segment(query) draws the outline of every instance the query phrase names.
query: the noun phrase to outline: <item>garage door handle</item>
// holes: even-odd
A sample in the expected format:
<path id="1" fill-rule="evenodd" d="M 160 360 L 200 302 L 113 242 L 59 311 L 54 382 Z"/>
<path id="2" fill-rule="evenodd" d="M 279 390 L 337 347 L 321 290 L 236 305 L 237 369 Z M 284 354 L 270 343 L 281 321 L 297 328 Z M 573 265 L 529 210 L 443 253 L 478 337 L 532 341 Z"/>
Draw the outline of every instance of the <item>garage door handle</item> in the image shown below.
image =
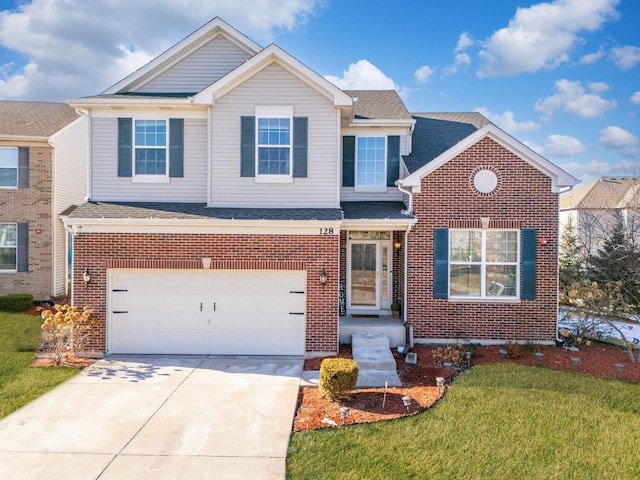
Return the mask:
<path id="1" fill-rule="evenodd" d="M 128 290 L 126 289 L 114 289 L 111 291 L 116 292 L 128 292 Z"/>
<path id="2" fill-rule="evenodd" d="M 303 294 L 306 292 L 302 291 L 291 291 L 288 293 L 295 294 Z"/>
<path id="3" fill-rule="evenodd" d="M 304 312 L 291 312 L 288 314 L 293 315 L 304 315 Z"/>
<path id="4" fill-rule="evenodd" d="M 213 310 L 215 313 L 216 309 L 216 302 L 214 302 L 213 306 Z"/>
<path id="5" fill-rule="evenodd" d="M 127 311 L 114 311 L 111 313 L 116 314 L 126 314 L 129 312 Z"/>
<path id="6" fill-rule="evenodd" d="M 200 306 L 200 310 L 202 313 L 203 309 L 203 304 L 201 301 Z"/>

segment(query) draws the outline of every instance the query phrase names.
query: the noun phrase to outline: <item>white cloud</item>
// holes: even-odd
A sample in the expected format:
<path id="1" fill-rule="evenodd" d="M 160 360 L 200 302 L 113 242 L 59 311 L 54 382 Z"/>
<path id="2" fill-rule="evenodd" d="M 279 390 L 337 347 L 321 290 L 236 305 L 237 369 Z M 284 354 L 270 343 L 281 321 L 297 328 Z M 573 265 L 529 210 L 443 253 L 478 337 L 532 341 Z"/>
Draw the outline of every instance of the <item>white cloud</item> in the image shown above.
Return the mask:
<path id="1" fill-rule="evenodd" d="M 618 104 L 613 100 L 606 100 L 596 94 L 606 88 L 606 84 L 602 83 L 589 84 L 590 91 L 595 93 L 587 93 L 587 91 L 580 81 L 570 81 L 562 78 L 555 83 L 555 95 L 536 101 L 535 110 L 542 113 L 545 120 L 550 119 L 554 112 L 558 110 L 563 110 L 567 112 L 572 113 L 584 118 L 592 118 L 601 116 L 604 112 L 615 108 Z"/>
<path id="2" fill-rule="evenodd" d="M 587 84 L 590 91 L 594 93 L 601 93 L 610 90 L 610 87 L 604 82 L 590 82 Z"/>
<path id="3" fill-rule="evenodd" d="M 612 170 L 612 166 L 608 163 L 598 158 L 593 158 L 586 162 L 575 161 L 571 162 L 557 162 L 558 166 L 575 177 L 579 179 L 585 184 L 594 179 L 604 175 L 610 175 L 615 172 Z"/>
<path id="4" fill-rule="evenodd" d="M 493 123 L 502 128 L 507 132 L 530 131 L 536 130 L 540 128 L 540 125 L 532 121 L 522 122 L 516 122 L 514 113 L 510 111 L 506 111 L 502 114 L 495 114 L 485 107 L 474 108 L 474 111 L 479 112 Z"/>
<path id="5" fill-rule="evenodd" d="M 486 42 L 479 55 L 485 62 L 477 74 L 484 77 L 498 76 L 537 71 L 542 68 L 553 68 L 569 60 L 569 53 L 581 40 L 579 34 L 598 30 L 605 22 L 619 17 L 615 8 L 620 0 L 555 0 L 547 3 L 539 3 L 527 8 L 518 8 L 515 15 L 509 22 L 508 26 L 496 31 Z"/>
<path id="6" fill-rule="evenodd" d="M 605 54 L 604 49 L 603 51 L 602 49 L 597 52 L 586 54 L 581 57 L 580 58 L 578 62 L 579 63 L 583 65 L 589 65 L 595 63 L 601 59 Z"/>
<path id="7" fill-rule="evenodd" d="M 630 98 L 630 102 L 635 105 L 639 105 L 640 107 L 640 91 L 636 91 Z"/>
<path id="8" fill-rule="evenodd" d="M 598 137 L 598 141 L 603 145 L 609 148 L 629 151 L 627 147 L 632 147 L 640 143 L 640 139 L 632 133 L 617 126 L 608 126 L 600 131 Z"/>
<path id="9" fill-rule="evenodd" d="M 455 64 L 458 65 L 469 65 L 471 62 L 471 58 L 468 54 L 464 53 L 460 53 L 455 56 Z"/>
<path id="10" fill-rule="evenodd" d="M 625 71 L 630 69 L 640 62 L 640 47 L 630 46 L 625 46 L 621 47 L 616 47 L 611 50 L 609 57 L 620 70 Z"/>
<path id="11" fill-rule="evenodd" d="M 554 157 L 559 157 L 561 158 L 574 156 L 585 152 L 586 148 L 579 140 L 571 136 L 553 134 L 548 136 L 543 147 L 538 151 L 543 155 Z"/>
<path id="12" fill-rule="evenodd" d="M 418 82 L 422 84 L 427 82 L 430 78 L 435 72 L 437 68 L 432 68 L 427 65 L 424 65 L 415 71 L 415 77 Z"/>
<path id="13" fill-rule="evenodd" d="M 324 4 L 324 0 L 218 0 L 214 2 L 202 2 L 198 0 L 165 1 L 149 0 L 119 0 L 101 1 L 71 0 L 33 0 L 29 3 L 19 2 L 17 9 L 0 12 L 0 46 L 28 59 L 23 68 L 8 75 L 0 75 L 0 99 L 59 100 L 98 93 L 132 72 L 199 27 L 214 16 L 218 16 L 259 42 L 269 42 L 281 32 L 291 30 L 304 23 Z"/>
<path id="14" fill-rule="evenodd" d="M 366 60 L 362 59 L 350 64 L 348 70 L 343 71 L 342 77 L 327 75 L 324 77 L 339 88 L 344 89 L 363 89 L 380 90 L 399 89 L 392 79 L 388 77 L 374 65 Z"/>
<path id="15" fill-rule="evenodd" d="M 463 32 L 459 37 L 457 44 L 455 48 L 454 53 L 456 53 L 461 52 L 474 45 L 475 43 L 471 38 L 466 32 Z"/>

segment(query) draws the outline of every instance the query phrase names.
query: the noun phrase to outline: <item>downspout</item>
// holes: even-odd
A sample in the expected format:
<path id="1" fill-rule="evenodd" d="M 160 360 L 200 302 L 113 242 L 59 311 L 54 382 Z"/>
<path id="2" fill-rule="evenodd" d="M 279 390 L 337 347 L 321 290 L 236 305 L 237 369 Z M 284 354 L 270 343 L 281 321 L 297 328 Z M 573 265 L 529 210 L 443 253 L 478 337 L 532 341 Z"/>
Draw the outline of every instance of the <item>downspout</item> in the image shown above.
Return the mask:
<path id="1" fill-rule="evenodd" d="M 403 322 L 406 327 L 407 323 L 407 304 L 408 282 L 408 240 L 409 234 L 413 227 L 413 223 L 410 223 L 408 228 L 405 232 L 404 241 L 404 262 L 403 269 L 404 273 L 403 284 L 403 296 L 404 300 L 403 317 Z M 396 185 L 399 190 L 400 191 L 408 196 L 409 202 L 407 213 L 411 215 L 413 208 L 412 210 L 413 199 L 411 190 L 403 189 L 402 185 L 399 180 Z"/>

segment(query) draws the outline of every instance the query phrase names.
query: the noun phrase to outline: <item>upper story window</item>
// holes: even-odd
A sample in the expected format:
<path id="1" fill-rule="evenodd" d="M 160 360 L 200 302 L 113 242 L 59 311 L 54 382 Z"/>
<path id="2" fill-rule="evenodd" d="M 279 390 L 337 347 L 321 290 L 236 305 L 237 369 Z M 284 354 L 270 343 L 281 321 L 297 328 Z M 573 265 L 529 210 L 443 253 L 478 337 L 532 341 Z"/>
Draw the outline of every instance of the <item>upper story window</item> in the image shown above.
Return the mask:
<path id="1" fill-rule="evenodd" d="M 17 223 L 0 223 L 0 271 L 9 272 L 13 272 L 17 271 Z"/>
<path id="2" fill-rule="evenodd" d="M 0 147 L 0 187 L 18 187 L 18 147 Z"/>
<path id="3" fill-rule="evenodd" d="M 449 230 L 449 297 L 486 298 L 497 298 L 501 297 L 514 298 L 518 297 L 519 270 L 519 255 L 520 249 L 519 232 L 515 230 Z"/>
<path id="4" fill-rule="evenodd" d="M 293 108 L 289 107 L 256 107 L 256 180 L 268 182 L 287 182 L 292 181 L 292 130 Z"/>
<path id="5" fill-rule="evenodd" d="M 357 137 L 355 188 L 358 191 L 385 191 L 387 186 L 386 161 L 386 137 L 363 137 Z"/>
<path id="6" fill-rule="evenodd" d="M 134 137 L 135 161 L 135 166 L 134 175 L 167 175 L 167 124 L 166 120 L 135 120 L 135 133 Z"/>

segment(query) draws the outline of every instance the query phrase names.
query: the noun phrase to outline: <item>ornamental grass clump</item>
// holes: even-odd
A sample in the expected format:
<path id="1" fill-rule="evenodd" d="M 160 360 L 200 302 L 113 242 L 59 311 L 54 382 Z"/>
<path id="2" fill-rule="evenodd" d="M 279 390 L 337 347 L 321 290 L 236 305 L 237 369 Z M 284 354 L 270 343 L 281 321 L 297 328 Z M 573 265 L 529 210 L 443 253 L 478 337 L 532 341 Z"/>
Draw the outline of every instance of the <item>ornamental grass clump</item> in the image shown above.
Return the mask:
<path id="1" fill-rule="evenodd" d="M 50 355 L 54 361 L 58 365 L 71 356 L 81 351 L 85 345 L 91 329 L 97 326 L 98 322 L 92 317 L 94 310 L 86 306 L 81 311 L 77 306 L 63 305 L 55 305 L 55 311 L 47 310 L 42 313 L 43 323 L 41 327 L 42 331 L 42 350 Z"/>
<path id="2" fill-rule="evenodd" d="M 337 358 L 331 358 L 323 360 L 320 367 L 319 384 L 319 389 L 322 396 L 331 400 L 335 400 L 344 397 L 349 391 L 353 390 L 357 382 L 359 369 L 355 361 L 351 359 Z"/>

